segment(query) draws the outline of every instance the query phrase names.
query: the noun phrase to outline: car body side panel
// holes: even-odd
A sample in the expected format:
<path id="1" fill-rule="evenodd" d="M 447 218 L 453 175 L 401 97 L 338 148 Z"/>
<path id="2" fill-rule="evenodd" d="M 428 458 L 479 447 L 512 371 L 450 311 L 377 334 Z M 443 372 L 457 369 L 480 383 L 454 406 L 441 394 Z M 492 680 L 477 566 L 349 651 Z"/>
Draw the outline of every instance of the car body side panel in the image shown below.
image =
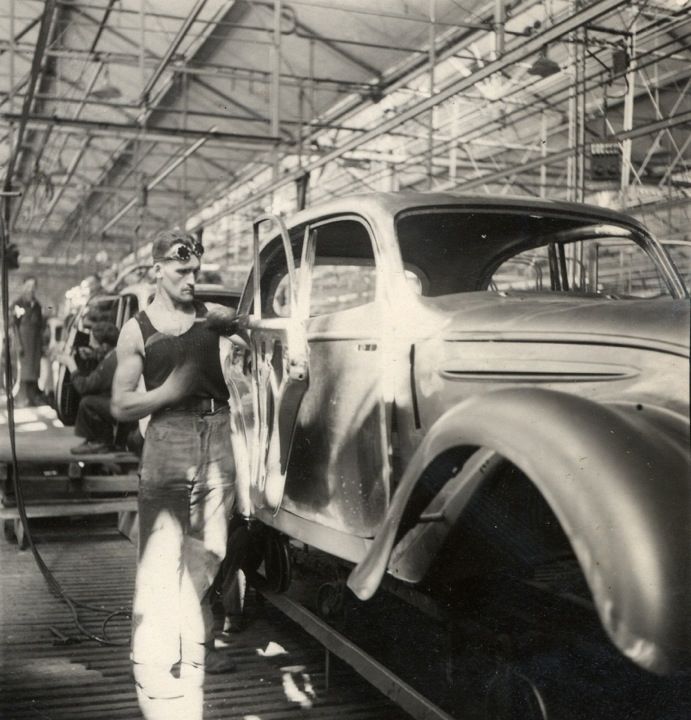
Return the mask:
<path id="1" fill-rule="evenodd" d="M 309 352 L 310 384 L 299 410 L 283 505 L 290 513 L 340 531 L 349 532 L 360 537 L 372 537 L 383 519 L 388 505 L 389 469 L 387 421 L 382 384 L 383 355 L 381 315 L 377 302 L 342 312 L 309 319 L 307 325 Z M 312 538 L 312 544 L 319 545 L 318 538 Z"/>
<path id="2" fill-rule="evenodd" d="M 605 629 L 620 650 L 641 666 L 663 673 L 688 664 L 691 644 L 691 608 L 687 600 L 691 579 L 691 500 L 688 419 L 659 409 L 632 405 L 603 405 L 574 395 L 538 388 L 512 388 L 469 398 L 439 417 L 407 468 L 380 531 L 368 553 L 351 574 L 347 584 L 362 599 L 372 596 L 389 564 L 400 520 L 416 483 L 426 467 L 445 450 L 461 445 L 490 448 L 517 466 L 536 485 L 560 521 L 583 570 Z"/>
<path id="3" fill-rule="evenodd" d="M 646 348 L 623 348 L 605 344 L 608 338 L 601 339 L 601 344 L 592 341 L 577 348 L 566 336 L 549 336 L 541 340 L 509 339 L 479 340 L 477 334 L 467 333 L 462 340 L 434 340 L 418 343 L 416 376 L 420 413 L 424 427 L 428 427 L 449 408 L 473 394 L 519 386 L 536 386 L 571 393 L 600 402 L 630 402 L 645 405 L 662 405 L 678 413 L 685 413 L 689 402 L 689 387 L 685 369 L 689 362 L 679 355 L 652 351 Z"/>

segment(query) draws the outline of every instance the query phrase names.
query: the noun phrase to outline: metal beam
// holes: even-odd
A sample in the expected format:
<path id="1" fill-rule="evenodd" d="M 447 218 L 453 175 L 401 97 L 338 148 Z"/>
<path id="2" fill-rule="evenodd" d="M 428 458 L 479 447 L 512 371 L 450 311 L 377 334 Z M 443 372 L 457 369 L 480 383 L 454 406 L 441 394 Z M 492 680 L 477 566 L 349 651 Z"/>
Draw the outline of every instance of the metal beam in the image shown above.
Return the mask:
<path id="1" fill-rule="evenodd" d="M 70 4 L 69 6 L 71 10 L 84 17 L 98 27 L 103 27 L 103 30 L 113 35 L 128 45 L 138 48 L 138 44 L 126 34 L 108 24 L 102 25 L 102 21 L 99 20 L 85 11 L 84 9 L 75 4 Z M 146 54 L 151 57 L 157 57 L 152 52 L 145 49 Z"/>
<path id="2" fill-rule="evenodd" d="M 554 152 L 525 163 L 521 164 L 519 168 L 513 167 L 494 172 L 455 186 L 454 190 L 468 190 L 482 184 L 491 183 L 504 178 L 517 170 L 524 171 L 539 167 L 544 164 L 552 164 L 572 156 L 577 152 L 578 147 L 569 147 L 560 151 Z M 609 136 L 596 142 L 607 142 L 611 143 L 624 141 L 653 134 L 668 127 L 679 126 L 691 123 L 691 110 L 670 117 Z M 594 143 L 590 142 L 585 144 L 585 149 L 589 148 Z"/>
<path id="3" fill-rule="evenodd" d="M 146 186 L 147 192 L 153 189 L 176 169 L 181 164 L 204 144 L 208 138 L 201 138 L 192 145 L 179 156 L 170 163 L 151 180 Z M 138 195 L 130 199 L 104 226 L 100 232 L 105 233 L 122 217 L 134 207 L 139 199 Z"/>
<path id="4" fill-rule="evenodd" d="M 58 75 L 55 61 L 47 55 L 50 47 L 55 41 L 57 36 L 62 12 L 56 7 L 51 19 L 42 60 L 29 112 L 35 112 L 39 106 L 38 98 L 41 92 L 47 90 L 51 83 L 51 75 Z M 49 128 L 38 141 L 38 150 L 31 150 L 34 154 L 33 163 L 37 168 L 51 135 L 51 131 Z M 25 169 L 30 159 L 30 153 L 23 153 L 16 169 L 16 176 L 23 179 L 25 175 Z M 34 140 L 34 133 L 27 137 L 26 146 L 32 145 Z M 23 196 L 18 200 L 17 207 L 22 208 Z M 13 230 L 16 221 L 17 211 L 11 226 Z"/>
<path id="5" fill-rule="evenodd" d="M 271 73 L 261 69 L 206 62 L 199 66 L 183 64 L 180 57 L 171 59 L 171 70 L 176 74 L 186 74 L 204 77 L 227 78 L 263 83 L 271 83 Z M 82 48 L 66 47 L 48 49 L 45 53 L 51 57 L 67 59 L 76 59 L 107 62 L 118 65 L 137 67 L 141 64 L 139 56 L 133 53 L 110 51 L 92 51 Z M 367 92 L 380 87 L 378 83 L 342 78 L 301 75 L 285 72 L 281 74 L 282 82 L 298 87 L 307 82 L 314 82 L 320 85 L 340 87 L 348 91 L 357 90 Z M 150 54 L 145 60 L 145 65 L 153 67 L 159 64 L 159 60 Z M 16 50 L 29 56 L 34 46 L 27 43 Z M 0 54 L 10 47 L 10 43 L 0 40 Z"/>
<path id="6" fill-rule="evenodd" d="M 94 87 L 95 83 L 101 72 L 103 65 L 101 62 L 95 70 L 85 91 L 85 98 L 82 99 L 74 112 L 74 119 L 78 118 L 84 107 L 85 99 Z M 59 160 L 68 142 L 69 136 L 65 135 L 62 139 L 60 147 L 53 157 L 50 166 L 48 173 L 54 168 L 55 162 Z M 26 196 L 24 194 L 16 206 L 13 222 L 13 227 L 16 226 L 23 201 Z M 40 152 L 42 154 L 46 147 L 54 126 L 50 126 L 47 131 Z M 48 215 L 43 215 L 42 225 Z M 40 153 L 35 161 L 37 164 L 40 157 Z M 29 228 L 33 222 L 33 218 L 29 224 Z M 56 205 L 52 202 L 51 209 Z M 63 193 L 59 191 L 59 196 Z M 68 176 L 71 177 L 72 173 Z"/>
<path id="7" fill-rule="evenodd" d="M 0 102 L 0 106 L 4 105 L 10 97 L 15 96 L 19 90 L 28 83 L 31 76 L 31 70 L 26 75 L 13 86 L 8 93 L 0 93 L 0 95 L 4 94 L 6 96 Z M 56 72 L 54 77 L 74 89 L 81 91 L 83 90 L 83 86 L 67 77 L 61 74 Z M 31 62 L 34 56 L 35 47 L 31 45 L 31 52 L 26 52 L 15 50 L 16 55 L 24 57 L 27 62 Z M 51 57 L 58 56 L 47 47 L 44 51 L 44 56 Z"/>
<path id="8" fill-rule="evenodd" d="M 158 106 L 156 111 L 169 115 L 186 115 L 190 117 L 199 117 L 214 120 L 220 120 L 270 124 L 270 119 L 262 116 L 254 117 L 209 111 L 196 110 L 188 110 L 172 107 L 162 107 Z M 65 104 L 93 105 L 102 108 L 112 108 L 129 118 L 132 116 L 128 112 L 138 112 L 142 109 L 137 105 L 93 99 L 77 98 L 68 98 L 38 93 L 35 95 L 39 100 L 58 102 Z M 352 132 L 365 132 L 364 128 L 346 125 L 313 123 L 309 121 L 310 128 L 334 130 L 342 130 Z M 297 120 L 281 119 L 281 125 L 299 126 L 306 124 Z M 408 136 L 398 133 L 390 134 L 399 137 L 406 137 Z M 15 98 L 22 99 L 24 94 L 16 94 Z"/>
<path id="9" fill-rule="evenodd" d="M 18 159 L 23 149 L 23 140 L 36 85 L 40 72 L 55 7 L 55 0 L 45 0 L 36 46 L 32 62 L 29 81 L 29 87 L 23 102 L 21 113 L 14 119 L 20 123 L 17 134 L 10 153 L 3 186 L 4 192 L 11 192 L 14 173 Z M 4 209 L 6 220 L 9 226 L 10 214 L 10 202 L 6 200 Z"/>
<path id="10" fill-rule="evenodd" d="M 522 40 L 506 51 L 503 56 L 470 74 L 455 81 L 433 96 L 422 100 L 405 110 L 382 122 L 375 128 L 350 139 L 338 147 L 302 168 L 286 174 L 279 179 L 268 183 L 244 199 L 202 221 L 197 227 L 205 226 L 252 203 L 258 195 L 264 195 L 286 184 L 291 183 L 304 172 L 312 172 L 340 157 L 346 152 L 387 133 L 406 122 L 417 117 L 461 92 L 468 89 L 484 79 L 524 61 L 550 43 L 566 35 L 575 29 L 595 20 L 623 5 L 629 0 L 599 0 L 574 13 L 570 16 L 528 39 Z"/>
<path id="11" fill-rule="evenodd" d="M 263 591 L 261 594 L 278 609 L 321 643 L 327 651 L 334 654 L 349 665 L 382 693 L 406 711 L 411 717 L 427 720 L 452 720 L 451 716 L 441 709 L 371 656 L 302 605 L 284 595 Z"/>
<path id="12" fill-rule="evenodd" d="M 297 36 L 306 39 L 312 39 L 329 48 L 333 52 L 357 67 L 363 69 L 371 75 L 377 78 L 381 77 L 381 73 L 378 68 L 371 65 L 350 52 L 339 46 L 336 41 L 325 37 L 295 17 L 295 25 L 297 30 L 301 29 L 307 33 L 307 35 L 301 35 L 298 31 Z"/>
<path id="13" fill-rule="evenodd" d="M 207 82 L 196 76 L 192 76 L 192 79 L 196 85 L 204 88 L 224 101 L 248 113 L 250 120 L 251 118 L 269 123 L 270 119 L 264 116 L 250 107 L 242 103 L 226 94 Z"/>
<path id="14" fill-rule="evenodd" d="M 649 214 L 665 210 L 669 210 L 677 208 L 685 208 L 691 206 L 691 196 L 682 196 L 684 197 L 666 198 L 636 205 L 628 205 L 625 209 L 626 213 L 635 216 Z"/>
<path id="15" fill-rule="evenodd" d="M 38 24 L 41 19 L 40 13 L 37 17 L 32 20 L 20 31 L 16 34 L 13 40 L 8 43 L 8 47 L 0 49 L 0 57 L 10 48 L 15 45 L 29 32 Z"/>
<path id="16" fill-rule="evenodd" d="M 83 140 L 82 144 L 73 157 L 67 172 L 66 183 L 59 188 L 53 197 L 48 207 L 42 215 L 41 221 L 37 229 L 40 231 L 61 198 L 66 188 L 75 172 L 77 167 L 88 147 L 91 141 L 91 136 L 86 136 Z"/>
<path id="17" fill-rule="evenodd" d="M 121 195 L 125 194 L 130 195 L 132 191 L 131 188 L 112 185 L 100 185 L 89 191 L 99 194 Z M 152 196 L 159 195 L 164 195 L 179 196 L 186 195 L 192 198 L 192 193 L 175 188 L 165 187 L 167 188 L 156 188 L 149 191 Z M 53 183 L 54 187 L 74 191 L 79 190 L 79 186 L 74 185 L 61 181 L 63 182 Z"/>
<path id="18" fill-rule="evenodd" d="M 93 40 L 92 41 L 89 51 L 90 55 L 94 53 L 102 35 L 104 30 L 107 25 L 109 17 L 116 0 L 108 0 L 108 4 Z"/>
<path id="19" fill-rule="evenodd" d="M 153 100 L 151 104 L 137 119 L 142 130 L 139 139 L 150 139 L 144 138 L 145 128 L 149 125 L 157 106 L 161 104 L 170 89 L 171 83 L 166 83 L 167 87 L 163 87 L 157 94 L 157 98 Z M 109 166 L 92 186 L 92 188 L 103 182 L 107 182 L 117 170 L 119 161 L 133 141 L 127 138 L 115 152 Z M 87 191 L 85 199 L 72 211 L 63 225 L 64 235 L 69 234 L 69 226 L 78 226 L 79 219 L 77 214 L 84 213 L 91 203 L 92 194 Z M 109 27 L 105 28 L 112 32 L 125 42 L 141 51 L 141 56 L 144 60 L 148 55 L 160 60 L 155 54 L 145 48 L 139 48 L 132 39 L 120 32 Z M 195 56 L 208 38 L 203 37 L 195 40 L 190 51 L 191 58 Z M 175 137 L 165 138 L 165 142 L 187 142 L 185 138 L 180 138 L 180 131 L 176 130 Z M 227 7 L 219 11 L 225 19 L 230 11 Z M 248 143 L 242 143 L 242 149 L 252 150 Z M 228 149 L 227 143 L 223 148 Z M 215 26 L 210 25 L 210 30 Z"/>
<path id="20" fill-rule="evenodd" d="M 140 102 L 144 105 L 148 103 L 151 91 L 166 68 L 190 29 L 208 0 L 197 0 L 190 13 L 184 20 L 175 37 L 147 82 L 140 95 Z"/>
<path id="21" fill-rule="evenodd" d="M 145 131 L 144 134 L 153 135 L 164 138 L 198 139 L 202 138 L 215 140 L 231 146 L 238 146 L 243 149 L 265 148 L 283 144 L 292 145 L 281 138 L 271 136 L 224 132 L 216 130 L 206 130 L 182 129 L 177 127 L 157 126 Z M 46 128 L 52 126 L 77 129 L 96 134 L 100 131 L 115 132 L 120 137 L 141 138 L 142 130 L 136 126 L 108 121 L 99 121 L 43 115 L 27 114 L 26 121 L 33 126 Z M 20 120 L 22 114 L 12 113 L 0 113 L 0 120 L 10 123 Z"/>
<path id="22" fill-rule="evenodd" d="M 499 72 L 525 60 L 540 50 L 547 44 L 569 33 L 575 29 L 627 3 L 628 0 L 601 0 L 588 6 L 542 32 L 510 49 L 500 58 L 486 65 L 470 75 L 453 82 L 437 94 L 423 100 L 389 119 L 370 131 L 348 141 L 306 169 L 311 171 L 341 156 L 344 152 L 376 138 L 404 123 L 419 116 L 456 95 Z"/>

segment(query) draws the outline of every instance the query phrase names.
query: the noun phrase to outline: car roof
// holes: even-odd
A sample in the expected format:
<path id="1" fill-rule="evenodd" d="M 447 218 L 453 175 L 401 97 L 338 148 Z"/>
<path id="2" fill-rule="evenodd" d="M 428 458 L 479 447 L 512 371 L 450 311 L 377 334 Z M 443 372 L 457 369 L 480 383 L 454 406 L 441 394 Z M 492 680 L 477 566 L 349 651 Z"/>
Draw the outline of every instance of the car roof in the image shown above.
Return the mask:
<path id="1" fill-rule="evenodd" d="M 438 207 L 456 207 L 484 211 L 492 209 L 521 211 L 535 213 L 563 214 L 628 226 L 639 231 L 646 231 L 645 226 L 625 213 L 589 204 L 509 195 L 496 197 L 485 195 L 469 195 L 450 193 L 429 193 L 403 191 L 399 192 L 381 192 L 352 195 L 317 204 L 297 213 L 287 222 L 287 227 L 291 229 L 311 221 L 329 216 L 350 213 L 369 215 L 386 214 L 394 216 L 405 210 Z"/>

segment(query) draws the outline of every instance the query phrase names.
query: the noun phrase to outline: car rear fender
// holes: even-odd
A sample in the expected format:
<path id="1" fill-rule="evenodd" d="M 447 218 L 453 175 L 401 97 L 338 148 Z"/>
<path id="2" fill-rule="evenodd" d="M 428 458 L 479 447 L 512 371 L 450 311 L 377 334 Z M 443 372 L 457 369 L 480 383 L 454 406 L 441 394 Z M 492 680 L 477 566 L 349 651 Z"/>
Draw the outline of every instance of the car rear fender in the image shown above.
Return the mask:
<path id="1" fill-rule="evenodd" d="M 538 388 L 513 388 L 471 397 L 445 413 L 436 421 L 405 471 L 385 519 L 367 555 L 352 571 L 347 585 L 363 600 L 375 593 L 390 560 L 403 514 L 416 484 L 433 461 L 452 448 L 462 446 L 489 448 L 519 468 L 537 487 L 562 525 L 585 575 L 603 625 L 617 647 L 639 665 L 663 673 L 688 663 L 691 638 L 691 479 L 689 459 L 689 420 L 659 408 L 636 405 L 605 405 L 574 395 Z M 482 481 L 481 471 L 467 474 L 464 481 L 474 490 Z M 473 494 L 459 489 L 467 502 Z M 454 482 L 464 482 L 463 471 Z"/>

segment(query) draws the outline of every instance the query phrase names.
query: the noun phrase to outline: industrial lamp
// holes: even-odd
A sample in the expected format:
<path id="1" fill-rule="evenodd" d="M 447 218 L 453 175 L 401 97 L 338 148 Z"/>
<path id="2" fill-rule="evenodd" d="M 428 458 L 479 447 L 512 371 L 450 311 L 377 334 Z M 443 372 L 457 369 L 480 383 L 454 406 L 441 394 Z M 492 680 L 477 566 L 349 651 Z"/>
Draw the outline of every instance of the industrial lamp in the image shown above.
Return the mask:
<path id="1" fill-rule="evenodd" d="M 119 99 L 122 95 L 120 89 L 111 83 L 109 75 L 109 70 L 107 65 L 105 65 L 102 80 L 97 84 L 99 85 L 88 94 L 93 97 L 102 100 L 112 100 Z"/>
<path id="2" fill-rule="evenodd" d="M 547 45 L 540 52 L 538 56 L 532 65 L 528 70 L 528 73 L 534 75 L 545 78 L 555 74 L 561 71 L 560 66 L 554 61 L 548 57 L 547 50 Z"/>
<path id="3" fill-rule="evenodd" d="M 628 91 L 628 79 L 627 74 L 629 71 L 629 55 L 626 46 L 618 46 L 612 52 L 610 75 L 607 85 L 607 95 L 612 98 L 620 98 L 625 97 Z"/>

